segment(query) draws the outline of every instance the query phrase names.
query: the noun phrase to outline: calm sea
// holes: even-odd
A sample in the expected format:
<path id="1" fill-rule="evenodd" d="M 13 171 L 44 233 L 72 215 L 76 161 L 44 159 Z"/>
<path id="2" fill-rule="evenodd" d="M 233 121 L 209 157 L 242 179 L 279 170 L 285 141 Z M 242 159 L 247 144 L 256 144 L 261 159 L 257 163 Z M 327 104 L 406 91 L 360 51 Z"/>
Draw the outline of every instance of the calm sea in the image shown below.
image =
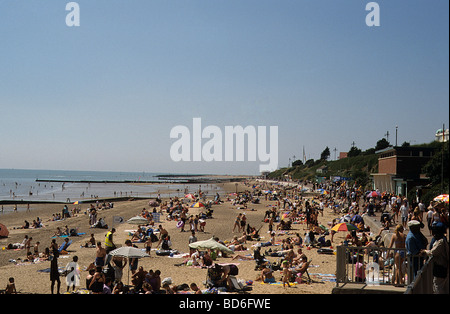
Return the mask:
<path id="1" fill-rule="evenodd" d="M 161 182 L 156 176 L 161 173 L 129 172 L 78 171 L 41 170 L 0 169 L 0 200 L 48 201 L 53 201 L 72 202 L 92 199 L 96 197 L 102 198 L 123 197 L 156 197 L 161 190 L 161 196 L 165 197 L 170 196 L 183 196 L 186 189 L 189 193 L 195 188 L 191 185 L 181 183 L 181 181 L 173 180 L 176 184 L 140 185 L 125 182 L 123 181 L 152 182 Z M 118 181 L 121 183 L 88 183 L 88 181 Z"/>

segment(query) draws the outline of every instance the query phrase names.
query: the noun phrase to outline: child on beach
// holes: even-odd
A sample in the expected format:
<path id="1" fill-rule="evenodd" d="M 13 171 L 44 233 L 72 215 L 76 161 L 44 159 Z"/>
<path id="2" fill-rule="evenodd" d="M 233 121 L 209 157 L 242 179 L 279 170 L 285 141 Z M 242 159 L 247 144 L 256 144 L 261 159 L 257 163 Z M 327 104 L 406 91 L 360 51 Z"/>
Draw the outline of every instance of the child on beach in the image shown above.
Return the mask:
<path id="1" fill-rule="evenodd" d="M 202 292 L 198 287 L 196 283 L 192 283 L 190 284 L 190 288 L 194 293 L 195 294 L 202 294 Z"/>
<path id="2" fill-rule="evenodd" d="M 364 256 L 360 254 L 357 258 L 357 262 L 355 266 L 355 278 L 356 282 L 365 282 L 365 269 L 364 260 Z"/>
<path id="3" fill-rule="evenodd" d="M 70 262 L 66 265 L 65 269 L 66 273 L 66 278 L 67 292 L 69 292 L 70 288 L 71 287 L 72 287 L 72 291 L 76 291 L 75 290 L 80 284 L 80 272 L 78 262 L 78 256 L 73 256 L 72 262 Z"/>
<path id="4" fill-rule="evenodd" d="M 7 294 L 17 294 L 16 288 L 15 285 L 14 278 L 12 277 L 10 277 L 8 281 L 8 283 L 6 287 L 5 292 Z"/>
<path id="5" fill-rule="evenodd" d="M 149 256 L 150 255 L 152 247 L 152 241 L 151 237 L 147 237 L 147 239 L 145 243 L 145 246 L 146 252 Z"/>
<path id="6" fill-rule="evenodd" d="M 285 287 L 286 283 L 288 287 L 290 287 L 290 285 L 289 280 L 291 276 L 291 272 L 289 269 L 289 262 L 286 260 L 285 259 L 282 263 L 283 270 L 283 274 L 282 279 L 283 287 Z"/>

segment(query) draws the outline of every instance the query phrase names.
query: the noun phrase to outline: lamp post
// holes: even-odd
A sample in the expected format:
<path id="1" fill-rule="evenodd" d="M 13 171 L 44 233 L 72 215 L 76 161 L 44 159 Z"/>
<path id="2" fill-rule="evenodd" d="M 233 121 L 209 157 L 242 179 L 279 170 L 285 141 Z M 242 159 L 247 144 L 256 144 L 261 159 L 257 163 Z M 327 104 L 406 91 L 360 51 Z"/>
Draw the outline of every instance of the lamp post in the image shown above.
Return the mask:
<path id="1" fill-rule="evenodd" d="M 396 125 L 396 133 L 395 146 L 397 146 L 398 132 L 398 125 Z"/>

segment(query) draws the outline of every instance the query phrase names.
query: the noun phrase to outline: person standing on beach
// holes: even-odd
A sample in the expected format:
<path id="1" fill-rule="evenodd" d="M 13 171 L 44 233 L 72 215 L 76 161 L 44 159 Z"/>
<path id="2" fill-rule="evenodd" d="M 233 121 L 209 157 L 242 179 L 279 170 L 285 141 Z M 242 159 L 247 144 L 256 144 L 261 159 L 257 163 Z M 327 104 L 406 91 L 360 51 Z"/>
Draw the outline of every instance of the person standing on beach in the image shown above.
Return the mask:
<path id="1" fill-rule="evenodd" d="M 105 264 L 106 257 L 107 253 L 105 249 L 106 248 L 103 248 L 101 243 L 99 240 L 97 243 L 96 253 L 95 266 L 98 266 L 103 267 Z"/>
<path id="2" fill-rule="evenodd" d="M 234 226 L 233 228 L 233 232 L 234 232 L 236 227 L 238 228 L 238 232 L 240 232 L 241 228 L 241 217 L 242 215 L 243 214 L 239 213 L 235 220 Z"/>
<path id="3" fill-rule="evenodd" d="M 113 228 L 106 234 L 105 241 L 105 245 L 106 253 L 108 253 L 115 249 L 116 247 L 113 240 L 113 235 L 115 232 L 116 231 L 115 228 Z"/>
<path id="4" fill-rule="evenodd" d="M 189 238 L 188 242 L 189 244 L 194 243 L 198 241 L 197 237 L 195 235 L 195 231 L 191 231 L 191 236 Z M 190 256 L 192 256 L 193 252 L 194 254 L 196 250 L 191 248 L 189 248 L 190 250 Z"/>
<path id="5" fill-rule="evenodd" d="M 31 240 L 34 238 L 30 237 L 29 237 L 25 243 L 26 254 L 27 256 L 30 254 L 31 244 Z"/>
<path id="6" fill-rule="evenodd" d="M 66 278 L 67 292 L 69 292 L 71 286 L 74 292 L 76 288 L 76 287 L 80 285 L 80 272 L 78 264 L 78 256 L 73 256 L 72 262 L 70 262 L 66 265 L 65 270 L 67 273 Z"/>
<path id="7" fill-rule="evenodd" d="M 417 272 L 423 265 L 423 257 L 419 257 L 419 253 L 427 247 L 428 241 L 425 236 L 421 233 L 420 228 L 420 222 L 415 220 L 411 220 L 408 224 L 409 231 L 405 240 L 405 244 L 407 251 L 407 256 L 409 256 L 412 261 L 410 266 L 412 273 L 412 278 L 409 280 L 412 282 L 416 276 Z"/>
<path id="8" fill-rule="evenodd" d="M 404 249 L 405 249 L 406 236 L 403 233 L 404 229 L 402 224 L 398 224 L 395 229 L 395 232 L 392 236 L 390 241 L 389 248 L 393 248 L 394 244 L 396 249 L 394 257 L 395 267 L 394 281 L 394 285 L 404 285 L 404 276 L 402 272 L 402 265 L 406 257 L 406 253 Z"/>
<path id="9" fill-rule="evenodd" d="M 155 246 L 158 247 L 159 247 L 162 242 L 168 234 L 168 231 L 161 226 L 163 225 L 159 225 L 159 241 L 157 245 Z"/>
<path id="10" fill-rule="evenodd" d="M 53 248 L 53 254 L 51 257 L 50 273 L 51 289 L 51 294 L 54 294 L 54 286 L 56 282 L 57 284 L 57 288 L 56 293 L 59 294 L 60 292 L 61 281 L 60 280 L 60 275 L 58 267 L 58 258 L 59 254 L 58 249 Z"/>
<path id="11" fill-rule="evenodd" d="M 129 268 L 132 274 L 134 275 L 136 272 L 138 268 L 138 264 L 139 260 L 138 258 L 128 258 L 129 266 Z M 129 239 L 125 241 L 125 245 L 129 247 L 132 247 L 137 248 L 137 246 L 132 243 Z"/>
<path id="12" fill-rule="evenodd" d="M 404 201 L 400 207 L 400 211 L 402 223 L 402 224 L 405 229 L 407 224 L 409 211 L 407 204 Z"/>
<path id="13" fill-rule="evenodd" d="M 291 272 L 289 269 L 289 262 L 286 260 L 285 259 L 282 263 L 282 267 L 283 269 L 282 274 L 283 272 L 282 279 L 283 286 L 284 288 L 286 284 L 289 288 L 290 286 L 289 280 L 291 276 Z"/>

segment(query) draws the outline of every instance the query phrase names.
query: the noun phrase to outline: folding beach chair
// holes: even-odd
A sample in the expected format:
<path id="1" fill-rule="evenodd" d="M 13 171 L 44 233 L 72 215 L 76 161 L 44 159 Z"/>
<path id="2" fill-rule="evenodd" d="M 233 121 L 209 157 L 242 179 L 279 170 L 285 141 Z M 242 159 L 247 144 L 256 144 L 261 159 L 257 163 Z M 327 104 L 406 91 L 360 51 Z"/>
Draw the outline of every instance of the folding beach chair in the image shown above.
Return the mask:
<path id="1" fill-rule="evenodd" d="M 300 274 L 300 280 L 302 276 L 306 274 L 307 278 L 306 283 L 308 284 L 312 283 L 312 279 L 311 279 L 309 274 L 308 271 L 309 266 L 311 262 L 311 260 L 305 263 L 297 274 Z"/>
<path id="2" fill-rule="evenodd" d="M 70 241 L 66 243 L 64 240 L 63 244 L 58 248 L 59 253 L 62 254 L 65 252 L 67 252 L 68 247 L 72 244 L 72 240 L 70 240 Z"/>
<path id="3" fill-rule="evenodd" d="M 252 289 L 252 287 L 246 286 L 239 282 L 235 276 L 231 275 L 228 276 L 230 277 L 228 277 L 231 283 L 233 290 L 233 291 L 243 293 L 247 291 L 251 291 Z"/>
<path id="4" fill-rule="evenodd" d="M 238 291 L 242 291 L 243 289 L 243 285 L 239 283 L 236 277 L 231 275 L 229 277 L 233 290 Z"/>

